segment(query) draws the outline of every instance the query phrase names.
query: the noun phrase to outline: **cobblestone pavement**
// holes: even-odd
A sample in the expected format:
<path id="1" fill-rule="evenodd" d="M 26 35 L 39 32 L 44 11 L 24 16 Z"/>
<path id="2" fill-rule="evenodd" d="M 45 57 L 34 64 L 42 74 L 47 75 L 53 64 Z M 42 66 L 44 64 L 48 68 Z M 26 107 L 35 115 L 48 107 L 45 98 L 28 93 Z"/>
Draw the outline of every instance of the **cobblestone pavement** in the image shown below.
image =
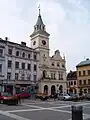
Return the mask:
<path id="1" fill-rule="evenodd" d="M 0 120 L 70 120 L 71 118 L 71 106 L 74 105 L 79 106 L 83 106 L 83 117 L 84 119 L 88 119 L 89 120 L 90 118 L 90 102 L 88 101 L 70 102 L 72 101 L 59 101 L 55 100 L 57 101 L 51 100 L 45 101 L 35 100 L 37 101 L 33 100 L 26 100 L 22 101 L 21 105 L 15 106 L 11 106 L 0 104 Z"/>

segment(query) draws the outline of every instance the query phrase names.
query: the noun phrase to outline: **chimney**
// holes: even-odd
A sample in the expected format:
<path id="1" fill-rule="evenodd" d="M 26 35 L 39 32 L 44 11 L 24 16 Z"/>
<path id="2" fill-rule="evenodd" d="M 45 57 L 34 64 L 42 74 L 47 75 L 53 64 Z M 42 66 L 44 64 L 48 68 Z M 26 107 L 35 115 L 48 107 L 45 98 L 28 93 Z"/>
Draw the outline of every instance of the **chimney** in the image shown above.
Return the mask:
<path id="1" fill-rule="evenodd" d="M 85 59 L 88 60 L 89 60 L 89 58 Z"/>
<path id="2" fill-rule="evenodd" d="M 22 47 L 23 46 L 26 46 L 26 42 L 21 42 Z"/>
<path id="3" fill-rule="evenodd" d="M 5 40 L 8 41 L 8 37 L 5 37 Z"/>

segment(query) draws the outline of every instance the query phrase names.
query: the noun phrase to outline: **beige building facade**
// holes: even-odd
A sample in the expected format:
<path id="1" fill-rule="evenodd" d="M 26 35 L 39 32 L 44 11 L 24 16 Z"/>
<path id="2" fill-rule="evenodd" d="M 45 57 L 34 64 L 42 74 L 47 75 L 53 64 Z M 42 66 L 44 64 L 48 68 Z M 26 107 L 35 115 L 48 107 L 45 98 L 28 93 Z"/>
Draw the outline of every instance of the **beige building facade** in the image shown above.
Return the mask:
<path id="1" fill-rule="evenodd" d="M 90 60 L 88 59 L 84 60 L 86 61 L 82 61 L 76 66 L 77 70 L 77 74 L 78 86 L 79 92 L 86 93 L 90 93 Z"/>
<path id="2" fill-rule="evenodd" d="M 57 49 L 52 57 L 50 57 L 49 39 L 50 34 L 46 32 L 46 29 L 44 24 L 43 23 L 40 12 L 38 18 L 38 19 L 35 26 L 34 27 L 34 32 L 30 35 L 31 39 L 31 47 L 40 53 L 39 60 L 39 73 L 38 77 L 39 75 L 38 82 L 39 88 L 39 92 L 43 93 L 47 93 L 48 95 L 55 94 L 57 92 L 66 92 L 66 74 L 65 57 L 61 57 L 59 49 L 58 51 Z"/>

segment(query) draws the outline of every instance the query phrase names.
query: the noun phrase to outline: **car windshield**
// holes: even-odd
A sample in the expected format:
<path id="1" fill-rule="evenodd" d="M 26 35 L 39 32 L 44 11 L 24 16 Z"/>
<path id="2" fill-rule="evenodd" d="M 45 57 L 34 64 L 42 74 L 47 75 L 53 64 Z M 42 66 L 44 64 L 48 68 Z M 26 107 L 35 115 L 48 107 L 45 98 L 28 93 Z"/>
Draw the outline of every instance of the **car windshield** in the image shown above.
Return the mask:
<path id="1" fill-rule="evenodd" d="M 11 94 L 7 92 L 3 92 L 5 93 L 2 93 L 2 95 L 8 97 L 6 96 L 11 96 Z"/>

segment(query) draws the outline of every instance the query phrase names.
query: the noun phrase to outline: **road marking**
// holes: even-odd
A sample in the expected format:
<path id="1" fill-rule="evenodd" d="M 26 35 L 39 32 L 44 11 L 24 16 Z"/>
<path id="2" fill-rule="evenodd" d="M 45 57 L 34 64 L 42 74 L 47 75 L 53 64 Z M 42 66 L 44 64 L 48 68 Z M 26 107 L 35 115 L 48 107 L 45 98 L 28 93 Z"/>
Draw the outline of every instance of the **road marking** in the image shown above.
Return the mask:
<path id="1" fill-rule="evenodd" d="M 28 118 L 21 117 L 17 115 L 9 113 L 2 111 L 0 111 L 0 115 L 1 114 L 14 119 L 15 120 L 32 120 L 30 119 L 26 119 Z"/>
<path id="2" fill-rule="evenodd" d="M 8 113 L 11 112 L 9 113 L 18 112 L 24 112 L 31 111 L 35 111 L 44 110 L 46 108 L 41 108 L 43 109 L 28 109 L 18 110 L 6 111 L 4 111 Z"/>
<path id="3" fill-rule="evenodd" d="M 30 107 L 37 108 L 41 109 L 45 107 L 41 107 L 33 105 L 21 104 L 24 106 Z"/>

